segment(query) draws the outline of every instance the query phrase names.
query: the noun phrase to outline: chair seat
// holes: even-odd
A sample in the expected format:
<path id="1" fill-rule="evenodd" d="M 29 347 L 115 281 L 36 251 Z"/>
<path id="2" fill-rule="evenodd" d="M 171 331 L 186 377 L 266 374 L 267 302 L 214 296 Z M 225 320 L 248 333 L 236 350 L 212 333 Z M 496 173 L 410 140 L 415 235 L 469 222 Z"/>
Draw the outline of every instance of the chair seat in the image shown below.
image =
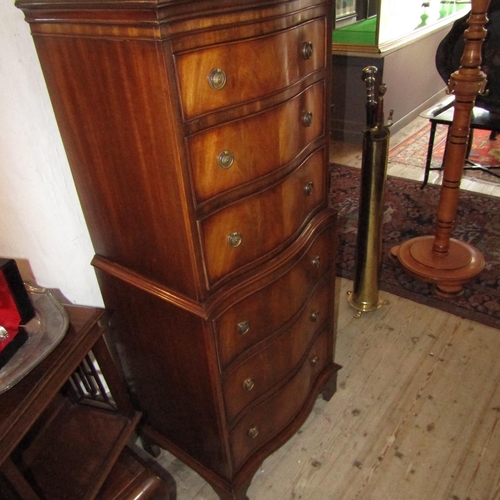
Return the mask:
<path id="1" fill-rule="evenodd" d="M 444 124 L 449 126 L 452 123 L 454 114 L 454 96 L 448 96 L 437 104 L 428 109 L 420 114 L 420 116 L 438 124 Z M 500 114 L 489 111 L 479 106 L 475 106 L 472 111 L 471 116 L 471 128 L 494 131 L 500 131 Z"/>

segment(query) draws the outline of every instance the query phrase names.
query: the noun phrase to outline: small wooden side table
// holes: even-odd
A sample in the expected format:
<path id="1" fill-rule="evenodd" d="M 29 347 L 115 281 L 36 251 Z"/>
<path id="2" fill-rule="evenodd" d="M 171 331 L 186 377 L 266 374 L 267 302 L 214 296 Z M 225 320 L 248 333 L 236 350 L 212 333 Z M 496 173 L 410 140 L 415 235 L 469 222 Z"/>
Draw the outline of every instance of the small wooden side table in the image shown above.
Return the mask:
<path id="1" fill-rule="evenodd" d="M 50 499 L 81 499 L 124 500 L 129 498 L 175 500 L 175 485 L 172 480 L 167 483 L 149 463 L 126 445 L 133 434 L 140 417 L 130 403 L 120 371 L 116 368 L 103 336 L 105 329 L 103 318 L 106 311 L 101 309 L 76 306 L 65 306 L 69 316 L 70 326 L 60 344 L 37 366 L 12 388 L 0 395 L 0 474 L 4 490 L 0 489 L 2 499 L 10 491 L 14 498 L 25 500 Z M 90 393 L 101 392 L 103 379 L 111 394 L 100 397 L 78 397 L 82 385 Z M 96 360 L 102 375 L 94 372 Z"/>

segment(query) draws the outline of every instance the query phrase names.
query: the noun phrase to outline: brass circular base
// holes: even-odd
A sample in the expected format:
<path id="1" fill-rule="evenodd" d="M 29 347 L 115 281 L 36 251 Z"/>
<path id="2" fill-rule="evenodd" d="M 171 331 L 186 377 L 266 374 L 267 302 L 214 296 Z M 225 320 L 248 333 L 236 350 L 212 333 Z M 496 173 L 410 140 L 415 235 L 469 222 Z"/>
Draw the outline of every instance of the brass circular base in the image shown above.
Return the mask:
<path id="1" fill-rule="evenodd" d="M 353 292 L 349 291 L 347 294 L 348 298 L 348 302 L 350 306 L 358 311 L 355 317 L 359 318 L 363 312 L 369 312 L 377 310 L 388 303 L 384 300 L 378 296 L 376 301 L 368 302 L 360 302 L 356 301 L 355 297 Z"/>
<path id="2" fill-rule="evenodd" d="M 436 294 L 443 297 L 452 298 L 461 294 L 464 284 L 470 281 L 480 273 L 484 267 L 484 258 L 481 252 L 467 243 L 454 239 L 450 239 L 448 252 L 441 254 L 433 250 L 434 236 L 424 236 L 411 239 L 404 243 L 391 249 L 391 254 L 396 257 L 404 269 L 411 275 L 420 280 L 434 285 Z"/>

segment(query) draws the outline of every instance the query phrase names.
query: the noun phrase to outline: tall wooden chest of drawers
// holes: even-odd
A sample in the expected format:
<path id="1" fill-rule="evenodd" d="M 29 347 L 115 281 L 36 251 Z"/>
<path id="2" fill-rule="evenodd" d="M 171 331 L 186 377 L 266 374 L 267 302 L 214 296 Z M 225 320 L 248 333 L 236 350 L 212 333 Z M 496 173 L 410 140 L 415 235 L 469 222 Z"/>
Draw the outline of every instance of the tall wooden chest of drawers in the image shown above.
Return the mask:
<path id="1" fill-rule="evenodd" d="M 334 393 L 337 367 L 334 361 L 334 289 L 335 215 L 328 207 L 328 139 L 329 135 L 331 0 L 17 0 L 31 28 L 96 254 L 93 260 L 107 309 L 112 310 L 116 346 L 129 380 L 132 395 L 145 417 L 142 431 L 147 438 L 175 454 L 208 480 L 222 499 L 242 499 L 260 463 L 298 430 L 321 392 L 327 400 Z"/>

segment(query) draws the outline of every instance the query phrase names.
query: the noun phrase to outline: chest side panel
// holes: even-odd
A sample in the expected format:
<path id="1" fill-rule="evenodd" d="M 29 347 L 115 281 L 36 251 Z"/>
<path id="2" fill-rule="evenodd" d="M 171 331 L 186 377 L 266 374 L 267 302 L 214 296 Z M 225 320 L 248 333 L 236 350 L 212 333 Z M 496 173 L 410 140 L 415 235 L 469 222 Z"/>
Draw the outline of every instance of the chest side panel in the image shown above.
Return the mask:
<path id="1" fill-rule="evenodd" d="M 118 39 L 111 40 L 88 37 L 41 36 L 34 38 L 65 147 L 96 253 L 118 264 L 164 284 L 183 294 L 196 297 L 197 279 L 193 267 L 194 260 L 190 234 L 189 217 L 179 165 L 183 154 L 178 145 L 174 116 L 176 111 L 171 106 L 161 46 L 156 42 Z"/>
<path id="2" fill-rule="evenodd" d="M 162 436 L 166 444 L 162 443 L 163 447 L 172 445 L 205 467 L 226 478 L 231 475 L 226 448 L 226 439 L 219 395 L 217 370 L 213 360 L 210 336 L 206 335 L 205 323 L 203 319 L 170 304 L 161 298 L 120 281 L 98 270 L 98 278 L 107 307 L 113 315 L 111 320 L 113 339 L 120 355 L 132 394 L 137 401 L 144 416 L 144 422 Z"/>

